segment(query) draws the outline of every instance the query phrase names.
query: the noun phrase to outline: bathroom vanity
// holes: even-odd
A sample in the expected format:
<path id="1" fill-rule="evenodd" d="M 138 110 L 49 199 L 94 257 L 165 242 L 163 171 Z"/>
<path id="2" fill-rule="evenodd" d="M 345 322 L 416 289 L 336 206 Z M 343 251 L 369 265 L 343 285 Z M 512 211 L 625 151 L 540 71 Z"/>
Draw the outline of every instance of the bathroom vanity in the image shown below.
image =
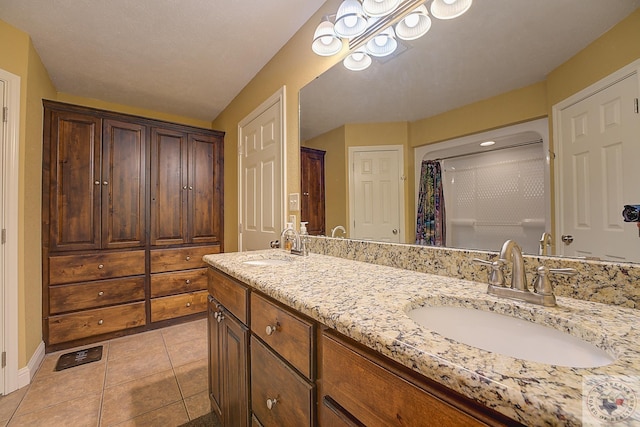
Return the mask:
<path id="1" fill-rule="evenodd" d="M 549 308 L 487 295 L 486 283 L 436 275 L 313 253 L 309 257 L 292 256 L 281 250 L 205 255 L 209 270 L 211 358 L 210 370 L 213 407 L 227 425 L 320 425 L 324 426 L 395 425 L 554 425 L 581 425 L 583 421 L 583 396 L 593 379 L 640 375 L 640 334 L 633 329 L 640 319 L 637 310 L 558 296 L 558 306 Z M 412 320 L 407 313 L 414 308 L 432 305 L 456 306 L 493 311 L 558 329 L 597 346 L 612 356 L 613 362 L 604 366 L 582 368 L 559 366 L 501 355 L 449 339 Z M 228 320 L 237 323 L 237 339 L 229 339 L 217 328 Z"/>

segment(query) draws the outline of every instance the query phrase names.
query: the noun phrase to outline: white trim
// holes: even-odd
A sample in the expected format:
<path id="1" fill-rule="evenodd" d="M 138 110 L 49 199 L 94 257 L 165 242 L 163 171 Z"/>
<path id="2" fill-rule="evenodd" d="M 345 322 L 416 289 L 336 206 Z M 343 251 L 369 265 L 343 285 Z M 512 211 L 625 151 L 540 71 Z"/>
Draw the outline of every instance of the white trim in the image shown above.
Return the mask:
<path id="1" fill-rule="evenodd" d="M 379 145 L 377 146 L 352 146 L 348 148 L 348 174 L 349 186 L 348 203 L 349 207 L 347 215 L 347 230 L 349 235 L 351 235 L 350 231 L 353 225 L 355 209 L 355 193 L 353 171 L 354 153 L 361 152 L 388 151 L 394 151 L 398 153 L 398 166 L 400 175 L 398 182 L 399 210 L 399 229 L 400 243 L 406 243 L 405 214 L 405 198 L 404 183 L 406 182 L 404 164 L 404 145 Z"/>
<path id="2" fill-rule="evenodd" d="M 45 355 L 45 345 L 43 341 L 41 341 L 33 355 L 30 359 L 27 366 L 19 370 L 18 375 L 18 389 L 29 385 L 33 377 L 41 365 L 44 359 Z"/>
<path id="3" fill-rule="evenodd" d="M 238 123 L 238 139 L 237 143 L 238 155 L 237 159 L 238 171 L 238 185 L 237 189 L 238 199 L 238 224 L 242 224 L 242 170 L 241 151 L 244 127 L 274 105 L 279 102 L 280 110 L 280 143 L 281 167 L 282 171 L 281 176 L 281 198 L 283 217 L 279 228 L 282 228 L 286 217 L 287 209 L 286 197 L 287 169 L 286 130 L 286 85 L 283 86 Z M 239 228 L 237 233 L 238 245 L 238 251 L 242 251 L 242 235 Z"/>
<path id="4" fill-rule="evenodd" d="M 8 116 L 4 138 L 5 144 L 3 169 L 5 174 L 4 179 L 5 190 L 3 203 L 4 207 L 4 226 L 7 230 L 6 242 L 4 248 L 4 264 L 2 269 L 4 273 L 4 317 L 3 321 L 4 331 L 4 350 L 7 354 L 3 388 L 5 395 L 18 388 L 18 260 L 18 195 L 19 143 L 20 108 L 20 90 L 21 80 L 19 76 L 0 69 L 0 79 L 6 82 L 7 89 L 6 93 L 7 98 Z"/>
<path id="5" fill-rule="evenodd" d="M 553 127 L 553 135 L 555 159 L 554 166 L 554 175 L 556 178 L 554 183 L 555 195 L 555 202 L 556 228 L 552 234 L 555 236 L 555 242 L 556 248 L 563 248 L 561 232 L 564 228 L 564 217 L 562 200 L 563 200 L 561 164 L 561 159 L 562 153 L 560 149 L 562 123 L 561 116 L 561 112 L 565 109 L 609 87 L 626 78 L 635 74 L 639 81 L 640 87 L 640 58 L 596 82 L 584 89 L 559 102 L 552 107 Z"/>

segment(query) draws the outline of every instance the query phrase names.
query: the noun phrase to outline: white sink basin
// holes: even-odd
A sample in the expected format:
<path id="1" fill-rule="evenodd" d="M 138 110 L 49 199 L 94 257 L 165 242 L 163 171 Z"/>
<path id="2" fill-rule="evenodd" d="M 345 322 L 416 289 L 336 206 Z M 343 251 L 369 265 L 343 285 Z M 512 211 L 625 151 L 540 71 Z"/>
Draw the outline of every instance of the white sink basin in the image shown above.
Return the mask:
<path id="1" fill-rule="evenodd" d="M 590 343 L 555 329 L 506 315 L 469 308 L 444 306 L 427 307 L 410 310 L 408 314 L 415 322 L 446 337 L 474 347 L 512 357 L 531 361 L 560 366 L 583 368 L 603 366 L 612 363 L 615 359 L 605 351 Z"/>
<path id="2" fill-rule="evenodd" d="M 257 266 L 273 266 L 286 265 L 290 263 L 291 261 L 290 260 L 273 258 L 268 258 L 270 259 L 257 259 L 245 261 L 244 260 L 243 264 Z"/>

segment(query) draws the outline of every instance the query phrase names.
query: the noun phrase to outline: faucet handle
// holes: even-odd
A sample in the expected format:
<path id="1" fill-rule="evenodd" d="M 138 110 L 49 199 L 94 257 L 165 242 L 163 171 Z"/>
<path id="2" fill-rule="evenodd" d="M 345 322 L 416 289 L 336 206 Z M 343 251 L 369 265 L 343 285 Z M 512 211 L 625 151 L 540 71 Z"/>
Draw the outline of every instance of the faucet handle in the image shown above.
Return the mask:
<path id="1" fill-rule="evenodd" d="M 538 276 L 536 278 L 534 284 L 534 291 L 539 294 L 544 295 L 553 295 L 553 287 L 549 279 L 548 275 L 551 273 L 556 274 L 560 274 L 572 276 L 577 274 L 577 270 L 570 268 L 548 268 L 544 266 L 539 266 L 537 269 Z"/>
<path id="2" fill-rule="evenodd" d="M 502 258 L 495 261 L 491 261 L 483 260 L 478 258 L 474 258 L 473 261 L 480 264 L 486 265 L 491 267 L 491 270 L 489 274 L 488 283 L 494 286 L 504 286 L 505 283 L 504 278 L 503 269 L 505 262 Z"/>

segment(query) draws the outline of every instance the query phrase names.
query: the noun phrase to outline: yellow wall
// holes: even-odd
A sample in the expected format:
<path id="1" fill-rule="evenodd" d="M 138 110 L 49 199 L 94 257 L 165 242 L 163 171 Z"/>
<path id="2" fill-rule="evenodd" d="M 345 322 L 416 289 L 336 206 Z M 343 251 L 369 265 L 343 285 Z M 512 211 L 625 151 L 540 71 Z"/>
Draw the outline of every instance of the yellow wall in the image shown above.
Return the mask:
<path id="1" fill-rule="evenodd" d="M 0 68 L 19 76 L 21 80 L 20 97 L 20 107 L 18 185 L 18 346 L 18 368 L 24 368 L 42 340 L 41 279 L 41 182 L 42 160 L 42 109 L 41 98 L 46 97 L 55 97 L 56 93 L 47 73 L 27 34 L 0 20 Z"/>
<path id="2" fill-rule="evenodd" d="M 341 59 L 341 55 L 330 57 L 322 57 L 315 55 L 311 49 L 311 42 L 316 26 L 323 16 L 335 12 L 340 4 L 339 0 L 328 0 L 254 78 L 213 122 L 212 128 L 225 131 L 225 199 L 224 203 L 225 213 L 225 251 L 237 251 L 238 221 L 238 183 L 237 176 L 238 156 L 237 152 L 238 136 L 238 124 L 262 103 L 282 87 L 286 86 L 285 136 L 286 140 L 286 174 L 287 178 L 286 193 L 299 192 L 300 184 L 298 91 L 305 85 L 328 69 Z"/>

